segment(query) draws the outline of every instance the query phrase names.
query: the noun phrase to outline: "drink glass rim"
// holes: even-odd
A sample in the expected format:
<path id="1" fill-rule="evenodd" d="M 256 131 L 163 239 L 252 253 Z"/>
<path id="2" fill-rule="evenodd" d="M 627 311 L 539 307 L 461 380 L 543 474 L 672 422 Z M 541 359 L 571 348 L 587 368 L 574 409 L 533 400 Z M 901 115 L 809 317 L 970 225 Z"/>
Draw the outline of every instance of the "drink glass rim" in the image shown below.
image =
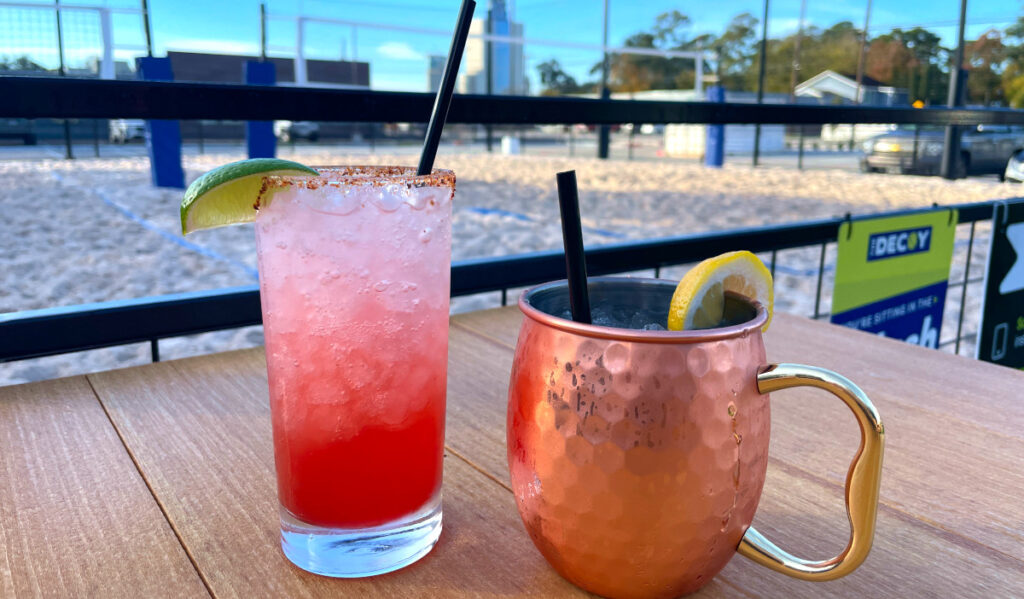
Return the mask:
<path id="1" fill-rule="evenodd" d="M 417 167 L 411 166 L 368 165 L 345 165 L 343 166 L 313 166 L 320 174 L 319 176 L 301 175 L 272 175 L 265 177 L 264 185 L 268 188 L 275 187 L 282 188 L 296 186 L 308 189 L 316 189 L 327 186 L 340 187 L 386 187 L 400 186 L 409 189 L 418 188 L 455 187 L 455 173 L 447 169 L 433 169 L 429 175 L 416 175 Z"/>
<path id="2" fill-rule="evenodd" d="M 767 312 L 760 302 L 730 292 L 726 295 L 748 305 L 756 311 L 754 317 L 744 322 L 724 327 L 696 330 L 674 331 L 650 331 L 635 329 L 628 329 L 581 323 L 556 316 L 543 311 L 532 305 L 530 300 L 535 294 L 551 289 L 568 286 L 565 279 L 541 284 L 525 290 L 519 298 L 518 305 L 524 315 L 542 325 L 587 337 L 620 341 L 651 343 L 684 344 L 721 340 L 745 336 L 755 332 L 760 332 L 767 319 Z M 633 277 L 589 277 L 588 283 L 600 283 L 675 286 L 674 282 L 660 279 Z"/>

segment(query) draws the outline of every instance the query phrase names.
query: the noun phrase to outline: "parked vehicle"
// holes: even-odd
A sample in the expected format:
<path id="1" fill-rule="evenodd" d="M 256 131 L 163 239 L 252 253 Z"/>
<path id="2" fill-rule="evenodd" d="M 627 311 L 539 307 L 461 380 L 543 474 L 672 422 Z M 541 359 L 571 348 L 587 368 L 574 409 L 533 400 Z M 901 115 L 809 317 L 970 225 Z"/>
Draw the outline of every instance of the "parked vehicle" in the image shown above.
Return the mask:
<path id="1" fill-rule="evenodd" d="M 145 140 L 145 121 L 138 119 L 113 119 L 109 121 L 108 132 L 108 138 L 111 143 L 123 144 L 133 140 Z"/>
<path id="2" fill-rule="evenodd" d="M 864 143 L 864 153 L 860 165 L 862 172 L 879 172 L 934 175 L 939 174 L 944 146 L 944 127 L 922 126 L 916 133 L 913 126 L 901 126 L 891 132 L 876 136 Z M 1024 149 L 1024 128 L 1001 125 L 979 125 L 972 128 L 965 128 L 962 133 L 961 152 L 957 162 L 958 176 L 970 174 L 997 174 L 1002 176 L 1007 169 L 1009 159 L 1018 151 Z"/>
<path id="3" fill-rule="evenodd" d="M 27 119 L 0 119 L 0 139 L 7 138 L 19 139 L 26 145 L 35 145 L 37 142 L 37 136 L 33 128 L 32 122 Z"/>
<path id="4" fill-rule="evenodd" d="M 1017 150 L 1008 160 L 1003 176 L 1004 180 L 1012 182 L 1024 182 L 1024 150 Z"/>
<path id="5" fill-rule="evenodd" d="M 297 121 L 279 120 L 274 122 L 273 128 L 275 136 L 282 142 L 287 142 L 296 139 L 304 139 L 312 142 L 318 140 L 320 135 L 320 127 L 318 123 L 310 121 Z"/>

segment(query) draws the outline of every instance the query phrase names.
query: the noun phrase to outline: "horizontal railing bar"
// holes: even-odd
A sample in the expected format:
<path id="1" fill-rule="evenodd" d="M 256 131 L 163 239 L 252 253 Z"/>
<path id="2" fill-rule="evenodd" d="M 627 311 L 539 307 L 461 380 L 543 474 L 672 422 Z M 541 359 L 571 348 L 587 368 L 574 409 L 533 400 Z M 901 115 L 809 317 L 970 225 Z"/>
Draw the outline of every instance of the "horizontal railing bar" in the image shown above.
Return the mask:
<path id="1" fill-rule="evenodd" d="M 0 314 L 0 362 L 30 358 L 260 324 L 261 320 L 258 286 L 245 287 L 141 298 Z M 589 273 L 593 275 L 613 274 L 695 262 L 726 251 L 742 249 L 758 252 L 811 246 L 835 240 L 839 225 L 847 219 L 833 219 L 730 230 L 660 239 L 629 242 L 593 248 L 586 251 Z M 526 286 L 564 278 L 564 254 L 559 250 L 461 261 L 452 265 L 451 294 L 460 296 Z M 955 206 L 960 212 L 960 222 L 971 222 L 992 217 L 992 201 Z M 927 212 L 935 208 L 884 213 L 886 216 Z M 854 223 L 870 216 L 851 218 Z"/>
<path id="2" fill-rule="evenodd" d="M 939 348 L 949 345 L 955 344 L 958 340 L 961 341 L 975 339 L 977 338 L 977 332 L 961 335 L 959 338 L 954 337 L 940 342 L 938 345 Z"/>
<path id="3" fill-rule="evenodd" d="M 260 302 L 257 285 L 245 287 L 222 289 L 25 311 L 0 315 L 0 362 L 141 342 L 168 337 L 179 336 L 261 324 Z"/>
<path id="4" fill-rule="evenodd" d="M 977 283 L 984 282 L 984 277 L 978 277 L 976 278 L 968 279 L 965 284 L 972 284 Z M 955 282 L 950 281 L 948 284 L 949 287 L 963 286 L 966 282 L 962 279 Z"/>
<path id="5" fill-rule="evenodd" d="M 358 122 L 427 122 L 434 98 L 433 94 L 286 86 L 255 86 L 227 84 L 132 81 L 20 76 L 0 78 L 0 118 L 107 118 L 266 120 L 280 119 Z M 881 123 L 932 125 L 1024 124 L 1024 110 L 1008 109 L 849 107 L 791 104 L 765 104 L 616 100 L 558 97 L 455 95 L 447 122 L 479 124 L 524 124 L 725 123 L 768 124 Z"/>

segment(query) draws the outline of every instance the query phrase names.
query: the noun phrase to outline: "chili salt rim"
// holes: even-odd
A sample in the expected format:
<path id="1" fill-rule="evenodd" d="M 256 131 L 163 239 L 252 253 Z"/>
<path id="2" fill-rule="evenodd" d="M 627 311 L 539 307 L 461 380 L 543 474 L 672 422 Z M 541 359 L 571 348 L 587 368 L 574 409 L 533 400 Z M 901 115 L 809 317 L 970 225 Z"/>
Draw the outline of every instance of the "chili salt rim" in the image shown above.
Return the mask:
<path id="1" fill-rule="evenodd" d="M 408 166 L 382 166 L 359 165 L 355 166 L 317 166 L 311 167 L 320 172 L 320 176 L 296 175 L 273 175 L 265 177 L 261 192 L 271 188 L 283 188 L 295 186 L 307 189 L 316 189 L 326 186 L 351 186 L 380 187 L 397 185 L 404 186 L 409 189 L 431 187 L 447 187 L 454 190 L 456 179 L 453 171 L 445 169 L 435 169 L 428 175 L 416 176 L 416 167 Z"/>

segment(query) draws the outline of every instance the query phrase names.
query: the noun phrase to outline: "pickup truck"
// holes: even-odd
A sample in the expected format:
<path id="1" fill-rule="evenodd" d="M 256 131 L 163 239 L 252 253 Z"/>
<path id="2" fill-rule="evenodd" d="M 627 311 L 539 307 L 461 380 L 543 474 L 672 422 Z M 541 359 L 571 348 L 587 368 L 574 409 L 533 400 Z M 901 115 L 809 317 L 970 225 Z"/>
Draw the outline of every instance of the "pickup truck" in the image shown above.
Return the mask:
<path id="1" fill-rule="evenodd" d="M 892 131 L 869 139 L 863 144 L 864 154 L 860 163 L 861 172 L 878 172 L 933 175 L 939 173 L 944 145 L 944 127 L 922 126 L 916 133 L 913 126 L 899 126 Z M 962 128 L 961 151 L 957 167 L 959 177 L 969 174 L 997 174 L 1002 176 L 1011 157 L 1020 150 L 1024 149 L 1024 129 L 1016 126 L 996 125 L 979 125 Z"/>

